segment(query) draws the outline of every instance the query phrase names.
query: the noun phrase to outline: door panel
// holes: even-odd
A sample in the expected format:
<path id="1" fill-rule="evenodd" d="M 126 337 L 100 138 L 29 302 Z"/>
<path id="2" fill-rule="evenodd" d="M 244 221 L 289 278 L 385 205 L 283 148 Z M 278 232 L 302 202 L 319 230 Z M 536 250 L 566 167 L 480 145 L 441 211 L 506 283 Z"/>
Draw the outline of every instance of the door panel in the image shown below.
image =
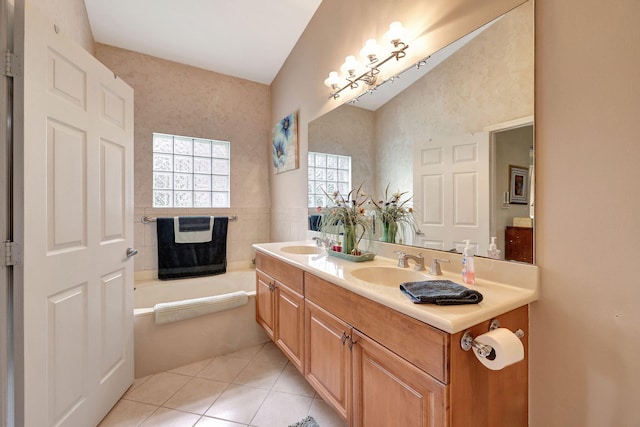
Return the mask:
<path id="1" fill-rule="evenodd" d="M 19 387 L 23 392 L 17 399 L 21 409 L 20 421 L 26 426 L 90 426 L 98 423 L 133 381 L 133 261 L 126 258 L 126 249 L 133 244 L 133 90 L 83 49 L 66 39 L 37 9 L 27 2 L 24 11 L 23 77 L 16 92 L 23 111 L 24 150 L 18 170 L 24 188 L 22 216 L 24 259 L 19 272 L 22 306 L 17 308 L 21 338 L 24 344 L 19 364 L 23 372 Z"/>
<path id="2" fill-rule="evenodd" d="M 489 133 L 483 132 L 470 135 L 460 135 L 416 145 L 414 156 L 414 189 L 414 196 L 420 228 L 424 233 L 418 245 L 432 249 L 447 250 L 453 249 L 465 239 L 479 245 L 478 250 L 485 250 L 489 241 Z"/>
<path id="3" fill-rule="evenodd" d="M 275 335 L 275 325 L 274 294 L 272 290 L 275 281 L 270 277 L 256 270 L 256 320 L 265 330 L 270 339 L 274 341 Z"/>
<path id="4" fill-rule="evenodd" d="M 296 368 L 302 372 L 304 342 L 303 338 L 304 330 L 304 298 L 280 283 L 278 283 L 276 289 L 275 297 L 276 311 L 276 343 L 288 356 Z"/>
<path id="5" fill-rule="evenodd" d="M 352 330 L 350 326 L 307 299 L 305 305 L 305 377 L 314 387 L 327 403 L 331 405 L 343 418 L 350 420 L 351 416 L 351 352 L 347 344 L 347 340 Z"/>

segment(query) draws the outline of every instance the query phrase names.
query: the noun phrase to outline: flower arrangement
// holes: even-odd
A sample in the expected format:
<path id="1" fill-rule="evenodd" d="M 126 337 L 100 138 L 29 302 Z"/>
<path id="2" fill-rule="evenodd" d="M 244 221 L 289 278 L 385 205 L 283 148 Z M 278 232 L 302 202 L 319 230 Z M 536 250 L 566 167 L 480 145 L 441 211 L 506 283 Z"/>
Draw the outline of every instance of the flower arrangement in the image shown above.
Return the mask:
<path id="1" fill-rule="evenodd" d="M 417 227 L 413 213 L 414 211 L 412 206 L 406 206 L 413 197 L 409 197 L 404 200 L 401 199 L 408 192 L 396 192 L 389 196 L 389 185 L 387 185 L 383 200 L 375 201 L 372 197 L 371 202 L 375 206 L 376 215 L 381 222 L 383 231 L 382 241 L 391 243 L 395 243 L 398 229 L 404 232 L 404 227 L 408 227 L 411 231 L 415 232 Z"/>
<path id="2" fill-rule="evenodd" d="M 353 255 L 361 255 L 358 245 L 365 234 L 371 242 L 372 232 L 372 224 L 366 213 L 365 206 L 370 198 L 362 191 L 362 183 L 357 189 L 353 189 L 345 196 L 337 191 L 330 195 L 325 193 L 332 204 L 333 205 L 323 209 L 318 207 L 319 212 L 323 212 L 321 224 L 321 229 L 323 234 L 329 233 L 336 229 L 336 226 L 342 226 L 343 236 L 342 252 Z"/>

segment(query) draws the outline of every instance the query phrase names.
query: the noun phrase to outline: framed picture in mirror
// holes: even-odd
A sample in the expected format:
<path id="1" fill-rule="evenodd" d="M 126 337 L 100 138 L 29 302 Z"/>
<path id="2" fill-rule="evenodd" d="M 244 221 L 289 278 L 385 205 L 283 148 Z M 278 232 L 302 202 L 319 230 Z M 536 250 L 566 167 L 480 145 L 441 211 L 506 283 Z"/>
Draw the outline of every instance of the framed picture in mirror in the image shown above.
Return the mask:
<path id="1" fill-rule="evenodd" d="M 528 204 L 528 168 L 519 166 L 510 165 L 509 170 L 510 182 L 509 186 L 510 190 L 510 204 Z"/>

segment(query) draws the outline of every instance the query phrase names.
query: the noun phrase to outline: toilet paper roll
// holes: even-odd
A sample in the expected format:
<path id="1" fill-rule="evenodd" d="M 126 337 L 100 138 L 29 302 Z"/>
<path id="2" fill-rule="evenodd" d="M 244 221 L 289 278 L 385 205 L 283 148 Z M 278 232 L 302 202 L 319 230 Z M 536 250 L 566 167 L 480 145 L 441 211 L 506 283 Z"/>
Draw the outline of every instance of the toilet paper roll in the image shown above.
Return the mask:
<path id="1" fill-rule="evenodd" d="M 483 365 L 492 370 L 499 370 L 520 361 L 524 359 L 524 347 L 520 339 L 511 331 L 505 328 L 497 328 L 475 338 L 475 341 L 481 344 L 491 346 L 494 350 L 489 356 L 483 357 L 478 354 L 478 350 L 474 347 L 473 350 L 476 357 Z"/>

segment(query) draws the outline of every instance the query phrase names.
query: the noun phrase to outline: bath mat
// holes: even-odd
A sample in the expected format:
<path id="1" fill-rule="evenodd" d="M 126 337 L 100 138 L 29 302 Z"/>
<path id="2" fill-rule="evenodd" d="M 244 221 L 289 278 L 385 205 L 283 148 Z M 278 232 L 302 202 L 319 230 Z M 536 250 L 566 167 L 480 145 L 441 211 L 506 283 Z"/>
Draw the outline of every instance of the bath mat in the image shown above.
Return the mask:
<path id="1" fill-rule="evenodd" d="M 309 416 L 296 423 L 290 425 L 287 427 L 320 427 L 313 417 Z"/>

